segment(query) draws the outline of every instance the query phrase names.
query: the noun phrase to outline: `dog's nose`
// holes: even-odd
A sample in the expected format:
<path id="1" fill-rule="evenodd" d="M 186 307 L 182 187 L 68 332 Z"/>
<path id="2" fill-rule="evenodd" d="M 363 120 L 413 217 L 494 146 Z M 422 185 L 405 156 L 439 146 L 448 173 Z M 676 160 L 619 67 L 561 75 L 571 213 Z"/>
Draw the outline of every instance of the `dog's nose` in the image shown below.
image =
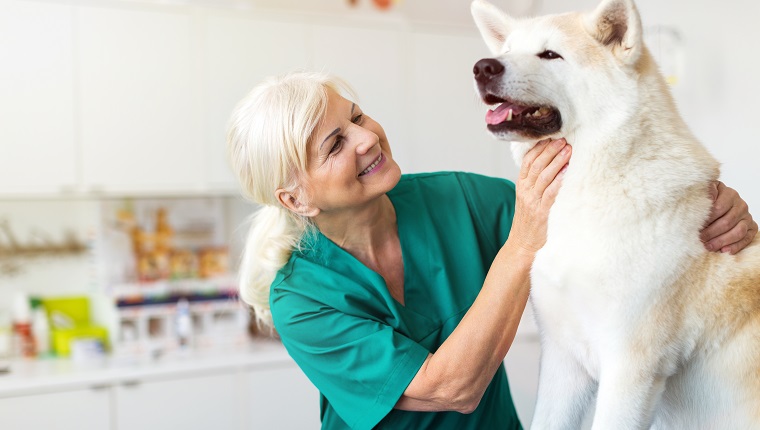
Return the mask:
<path id="1" fill-rule="evenodd" d="M 505 69 L 502 63 L 495 59 L 491 58 L 486 58 L 478 61 L 474 66 L 473 71 L 475 80 L 481 83 L 485 83 L 489 81 L 493 78 L 502 74 Z"/>

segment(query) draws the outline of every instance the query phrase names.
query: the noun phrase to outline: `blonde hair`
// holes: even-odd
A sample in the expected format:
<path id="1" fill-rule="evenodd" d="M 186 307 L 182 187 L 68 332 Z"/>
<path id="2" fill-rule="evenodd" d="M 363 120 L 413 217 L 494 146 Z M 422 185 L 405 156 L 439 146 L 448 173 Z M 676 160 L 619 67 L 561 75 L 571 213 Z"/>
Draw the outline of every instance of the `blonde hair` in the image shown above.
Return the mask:
<path id="1" fill-rule="evenodd" d="M 275 191 L 280 188 L 293 193 L 301 187 L 299 180 L 307 165 L 307 146 L 325 113 L 328 99 L 327 89 L 354 94 L 342 80 L 321 73 L 307 72 L 294 72 L 281 76 L 268 78 L 254 88 L 234 109 L 228 128 L 227 141 L 230 163 L 241 185 L 243 194 L 246 199 L 263 206 L 253 214 L 241 261 L 239 276 L 240 298 L 253 308 L 258 326 L 272 330 L 273 325 L 269 302 L 270 287 L 277 273 L 288 261 L 294 249 L 299 247 L 303 235 L 313 227 L 310 220 L 283 207 L 275 196 Z"/>

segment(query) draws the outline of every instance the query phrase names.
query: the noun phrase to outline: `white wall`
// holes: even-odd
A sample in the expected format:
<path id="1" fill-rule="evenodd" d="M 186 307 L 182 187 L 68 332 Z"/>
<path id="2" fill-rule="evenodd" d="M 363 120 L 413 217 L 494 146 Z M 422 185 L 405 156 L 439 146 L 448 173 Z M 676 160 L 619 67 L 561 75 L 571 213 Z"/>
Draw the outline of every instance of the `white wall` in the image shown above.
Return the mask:
<path id="1" fill-rule="evenodd" d="M 662 26 L 675 27 L 683 37 L 684 67 L 683 79 L 672 89 L 680 110 L 690 128 L 722 164 L 722 180 L 739 191 L 754 212 L 760 214 L 760 195 L 755 164 L 760 158 L 760 144 L 754 142 L 754 121 L 760 114 L 760 107 L 755 101 L 760 99 L 760 59 L 749 45 L 760 38 L 760 28 L 756 24 L 756 17 L 760 15 L 760 3 L 749 0 L 732 0 L 717 2 L 702 0 L 636 0 L 645 27 Z M 432 70 L 427 74 L 418 74 L 409 87 L 411 97 L 405 114 L 430 124 L 430 134 L 423 136 L 402 130 L 386 129 L 390 137 L 409 137 L 408 141 L 393 140 L 391 145 L 416 147 L 400 151 L 401 165 L 411 164 L 411 171 L 457 168 L 495 174 L 513 178 L 516 171 L 505 151 L 493 159 L 483 159 L 478 164 L 460 153 L 430 155 L 431 142 L 443 136 L 460 142 L 466 136 L 485 146 L 482 116 L 485 112 L 472 92 L 469 72 L 475 60 L 488 55 L 478 36 L 469 12 L 470 0 L 409 0 L 400 3 L 386 15 L 388 19 L 405 20 L 413 28 L 406 46 L 408 55 L 423 55 Z M 253 3 L 259 6 L 348 17 L 373 13 L 368 0 L 361 1 L 354 12 L 342 0 L 259 0 Z M 538 14 L 591 10 L 598 4 L 598 0 L 491 0 L 494 4 L 512 12 Z M 415 88 L 440 85 L 440 98 L 433 100 L 414 99 Z M 420 150 L 430 157 L 421 164 L 406 163 L 406 157 L 421 158 Z M 460 36 L 448 45 L 451 35 Z M 365 105 L 365 109 L 372 113 L 372 105 Z M 657 46 L 649 46 L 656 55 Z M 360 94 L 366 89 L 357 85 Z M 420 30 L 426 35 L 418 38 Z M 460 37 L 472 36 L 469 41 Z"/>

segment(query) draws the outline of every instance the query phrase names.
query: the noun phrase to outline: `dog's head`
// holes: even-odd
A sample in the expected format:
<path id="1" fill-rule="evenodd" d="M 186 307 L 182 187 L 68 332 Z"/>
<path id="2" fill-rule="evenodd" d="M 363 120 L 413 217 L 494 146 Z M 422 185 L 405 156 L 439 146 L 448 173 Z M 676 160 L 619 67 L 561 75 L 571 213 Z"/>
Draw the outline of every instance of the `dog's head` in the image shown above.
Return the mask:
<path id="1" fill-rule="evenodd" d="M 523 153 L 539 140 L 548 137 L 572 136 L 579 132 L 579 128 L 600 126 L 599 116 L 606 116 L 604 123 L 620 121 L 634 108 L 636 81 L 636 66 L 643 50 L 640 18 L 632 0 L 604 0 L 593 12 L 550 15 L 527 19 L 516 19 L 483 0 L 474 0 L 471 9 L 475 22 L 493 56 L 476 62 L 473 71 L 477 90 L 485 103 L 496 106 L 486 114 L 487 129 L 498 139 L 522 143 Z"/>

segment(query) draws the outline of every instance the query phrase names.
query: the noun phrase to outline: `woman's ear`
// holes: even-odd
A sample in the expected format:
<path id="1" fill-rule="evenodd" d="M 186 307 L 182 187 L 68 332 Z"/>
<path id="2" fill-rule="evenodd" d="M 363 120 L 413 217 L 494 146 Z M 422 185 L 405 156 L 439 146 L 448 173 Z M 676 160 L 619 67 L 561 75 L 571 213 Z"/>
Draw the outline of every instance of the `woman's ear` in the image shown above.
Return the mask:
<path id="1" fill-rule="evenodd" d="M 302 203 L 294 192 L 287 191 L 280 188 L 275 191 L 275 196 L 281 205 L 287 209 L 299 215 L 309 217 L 313 217 L 320 213 L 320 208 L 313 207 Z"/>

